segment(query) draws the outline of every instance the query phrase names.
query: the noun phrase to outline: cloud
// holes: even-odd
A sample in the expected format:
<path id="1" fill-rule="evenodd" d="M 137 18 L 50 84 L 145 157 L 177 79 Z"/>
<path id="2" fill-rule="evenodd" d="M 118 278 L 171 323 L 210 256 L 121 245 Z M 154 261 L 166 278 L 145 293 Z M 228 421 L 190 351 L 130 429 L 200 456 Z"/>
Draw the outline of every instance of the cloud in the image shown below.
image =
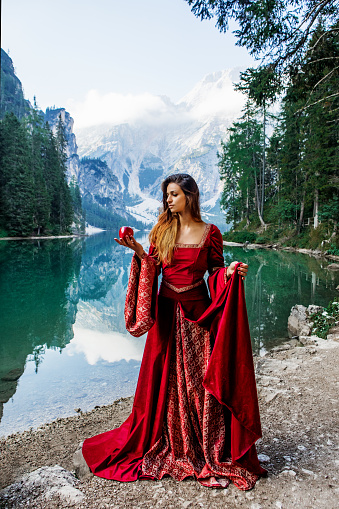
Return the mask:
<path id="1" fill-rule="evenodd" d="M 173 106 L 167 98 L 146 93 L 136 95 L 128 94 L 125 95 L 117 93 L 100 94 L 97 90 L 90 90 L 84 101 L 80 101 L 68 100 L 66 108 L 75 120 L 76 128 L 80 128 L 103 124 L 118 125 L 124 123 L 133 123 L 137 121 L 159 121 L 170 115 L 170 111 Z"/>
<path id="2" fill-rule="evenodd" d="M 233 82 L 235 77 L 234 70 L 225 70 L 206 75 L 193 89 L 175 105 L 167 96 L 154 95 L 149 93 L 135 94 L 108 93 L 102 94 L 96 90 L 90 90 L 83 101 L 68 100 L 66 107 L 75 121 L 75 129 L 105 124 L 116 125 L 127 123 L 139 123 L 153 125 L 177 124 L 214 117 L 221 117 L 227 119 L 232 119 L 238 116 L 244 105 L 245 99 L 244 95 L 234 90 Z"/>

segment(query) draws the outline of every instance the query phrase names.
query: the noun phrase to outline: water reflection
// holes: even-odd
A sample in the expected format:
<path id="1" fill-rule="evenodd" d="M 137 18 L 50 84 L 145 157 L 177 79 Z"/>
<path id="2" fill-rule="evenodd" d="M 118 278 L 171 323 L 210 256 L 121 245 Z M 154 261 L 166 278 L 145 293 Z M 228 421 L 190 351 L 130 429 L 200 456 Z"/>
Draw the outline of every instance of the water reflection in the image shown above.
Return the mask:
<path id="1" fill-rule="evenodd" d="M 245 282 L 246 301 L 252 340 L 254 349 L 258 353 L 269 349 L 287 337 L 287 320 L 292 306 L 296 304 L 302 304 L 306 306 L 313 304 L 327 306 L 328 302 L 337 295 L 336 287 L 339 281 L 339 275 L 326 269 L 329 262 L 306 255 L 292 252 L 264 250 L 250 250 L 234 247 L 230 248 L 226 247 L 224 252 L 226 263 L 237 259 L 249 264 L 249 272 Z"/>
<path id="2" fill-rule="evenodd" d="M 100 359 L 111 363 L 123 360 L 129 361 L 132 360 L 141 361 L 144 347 L 144 342 L 142 339 L 124 335 L 118 332 L 100 332 L 96 330 L 86 329 L 78 327 L 74 327 L 74 338 L 68 347 L 68 355 L 83 353 L 89 365 L 95 365 Z"/>
<path id="3" fill-rule="evenodd" d="M 62 359 L 54 357 L 54 365 L 58 365 L 65 378 L 72 375 L 65 370 L 76 371 L 83 380 L 82 387 L 89 375 L 85 373 L 86 367 L 98 364 L 97 371 L 105 370 L 104 363 L 118 363 L 124 360 L 140 363 L 144 345 L 144 338 L 134 339 L 126 333 L 124 322 L 124 301 L 132 252 L 115 243 L 112 233 L 108 232 L 83 239 L 59 241 L 19 242 L 12 241 L 0 244 L 1 277 L 0 296 L 1 329 L 0 352 L 1 357 L 0 376 L 0 421 L 3 414 L 3 405 L 13 397 L 18 387 L 18 382 L 21 377 L 25 385 L 20 385 L 20 393 L 8 408 L 6 430 L 11 419 L 9 412 L 13 410 L 13 420 L 20 411 L 16 406 L 16 401 L 23 403 L 26 386 L 32 383 L 30 365 L 32 361 L 38 374 L 34 391 L 41 393 L 47 390 L 38 383 L 47 375 L 41 372 L 42 366 L 51 362 L 49 351 L 54 349 L 65 353 Z M 114 386 L 113 398 L 133 393 L 138 371 L 131 366 L 133 376 L 129 377 L 130 389 L 120 386 L 125 377 L 121 375 L 121 367 L 115 369 L 116 376 L 109 377 Z M 60 391 L 58 408 L 64 407 L 63 403 L 70 396 Z M 79 380 L 73 380 L 68 392 L 80 387 Z M 73 358 L 73 370 L 64 356 Z M 52 375 L 51 380 L 46 382 L 50 391 L 53 387 Z M 43 401 L 39 400 L 41 405 L 50 400 L 46 393 Z M 147 241 L 147 236 L 139 236 L 141 242 Z M 68 413 L 74 410 L 68 404 Z M 26 397 L 31 398 L 32 394 L 26 393 Z M 131 371 L 125 367 L 125 373 Z M 78 359 L 86 359 L 85 363 Z M 51 418 L 58 417 L 51 414 Z"/>
<path id="4" fill-rule="evenodd" d="M 0 242 L 0 311 L 1 315 L 0 366 L 0 419 L 6 402 L 4 418 L 0 426 L 0 433 L 26 428 L 62 415 L 70 415 L 75 407 L 89 409 L 98 404 L 106 404 L 118 397 L 133 393 L 137 379 L 145 338 L 134 338 L 126 333 L 124 318 L 124 302 L 132 253 L 115 243 L 113 233 L 106 232 L 83 239 L 69 240 L 52 240 L 37 242 Z M 256 352 L 269 349 L 287 336 L 287 320 L 291 307 L 297 303 L 307 305 L 311 303 L 326 305 L 337 293 L 335 289 L 339 282 L 339 274 L 326 270 L 328 262 L 301 254 L 263 250 L 246 250 L 228 246 L 224 251 L 226 262 L 240 260 L 250 264 L 249 274 L 245 281 L 246 299 L 253 346 Z M 138 235 L 138 240 L 147 247 L 147 235 Z"/>
<path id="5" fill-rule="evenodd" d="M 0 354 L 0 419 L 3 412 L 3 406 L 15 393 L 18 380 L 24 371 L 27 357 L 34 359 L 36 372 L 41 361 L 46 348 L 62 349 L 73 337 L 72 325 L 75 321 L 77 300 L 78 300 L 77 283 L 80 271 L 81 257 L 81 242 L 64 240 L 43 242 L 8 242 L 0 244 L 0 305 L 1 327 Z"/>

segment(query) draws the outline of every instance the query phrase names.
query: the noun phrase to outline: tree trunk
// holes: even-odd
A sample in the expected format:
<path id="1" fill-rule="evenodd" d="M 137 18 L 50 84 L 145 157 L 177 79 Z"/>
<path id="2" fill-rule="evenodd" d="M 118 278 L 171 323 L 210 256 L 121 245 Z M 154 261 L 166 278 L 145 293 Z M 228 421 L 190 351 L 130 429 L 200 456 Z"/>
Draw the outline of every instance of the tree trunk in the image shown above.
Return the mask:
<path id="1" fill-rule="evenodd" d="M 256 171 L 255 174 L 255 191 L 257 206 L 257 210 L 259 218 L 261 224 L 264 228 L 266 231 L 266 225 L 262 217 L 260 209 L 260 201 L 259 197 L 257 180 Z"/>
<path id="2" fill-rule="evenodd" d="M 297 227 L 297 232 L 299 235 L 302 226 L 304 217 L 305 201 L 305 189 L 303 193 L 303 199 L 302 197 L 300 212 L 299 219 Z"/>
<path id="3" fill-rule="evenodd" d="M 249 218 L 249 194 L 248 177 L 247 180 L 247 188 L 246 205 L 246 227 L 248 227 L 250 223 Z"/>
<path id="4" fill-rule="evenodd" d="M 315 192 L 314 203 L 314 228 L 317 228 L 319 224 L 318 212 L 319 206 L 319 192 L 316 188 Z"/>
<path id="5" fill-rule="evenodd" d="M 263 149 L 263 160 L 262 175 L 261 202 L 261 216 L 263 216 L 263 209 L 265 197 L 265 174 L 266 156 L 265 152 L 266 148 L 266 106 L 264 101 L 264 108 L 263 113 L 264 111 L 263 124 L 263 142 L 264 140 Z"/>
<path id="6" fill-rule="evenodd" d="M 331 239 L 335 237 L 337 233 L 337 221 L 334 221 L 334 226 L 333 231 L 330 238 Z"/>

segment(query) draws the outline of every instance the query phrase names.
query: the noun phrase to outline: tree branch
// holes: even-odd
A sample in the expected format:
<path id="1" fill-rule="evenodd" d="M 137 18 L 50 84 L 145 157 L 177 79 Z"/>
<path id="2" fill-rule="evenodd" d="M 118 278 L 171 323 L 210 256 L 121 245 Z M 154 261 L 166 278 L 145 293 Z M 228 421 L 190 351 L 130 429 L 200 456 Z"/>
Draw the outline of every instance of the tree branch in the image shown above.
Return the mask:
<path id="1" fill-rule="evenodd" d="M 331 95 L 320 99 L 312 104 L 306 105 L 298 110 L 296 113 L 299 113 L 308 108 L 317 104 L 333 97 L 339 96 L 339 92 L 337 93 L 331 94 Z"/>
<path id="2" fill-rule="evenodd" d="M 332 32 L 339 32 L 339 29 L 337 28 L 333 29 L 331 29 L 324 32 L 318 39 L 315 43 L 310 49 L 311 54 L 312 53 L 322 38 L 326 35 L 327 35 Z"/>
<path id="3" fill-rule="evenodd" d="M 311 64 L 316 63 L 327 60 L 332 60 L 339 59 L 339 55 L 338 57 L 331 56 L 333 57 L 326 57 L 320 58 L 316 60 L 312 60 L 308 62 L 304 63 L 307 65 Z"/>
<path id="4" fill-rule="evenodd" d="M 313 93 L 315 89 L 318 85 L 329 77 L 335 70 L 339 69 L 339 66 L 337 66 L 330 71 L 317 82 L 312 89 L 309 95 L 309 97 L 306 103 L 305 107 L 307 107 Z"/>

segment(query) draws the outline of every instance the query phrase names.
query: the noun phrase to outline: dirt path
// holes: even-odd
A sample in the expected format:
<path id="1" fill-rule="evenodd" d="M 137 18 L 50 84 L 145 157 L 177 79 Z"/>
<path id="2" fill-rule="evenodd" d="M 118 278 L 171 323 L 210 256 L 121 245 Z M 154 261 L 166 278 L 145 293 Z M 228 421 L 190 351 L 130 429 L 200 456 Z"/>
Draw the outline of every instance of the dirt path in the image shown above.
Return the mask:
<path id="1" fill-rule="evenodd" d="M 260 479 L 253 491 L 243 492 L 232 486 L 225 490 L 203 488 L 192 479 L 179 483 L 168 478 L 161 481 L 139 481 L 132 483 L 123 483 L 108 481 L 92 476 L 82 481 L 73 481 L 74 487 L 49 493 L 47 499 L 46 490 L 35 481 L 34 488 L 26 488 L 23 482 L 0 494 L 0 507 L 23 507 L 38 508 L 77 507 L 86 509 L 117 508 L 226 508 L 273 509 L 337 508 L 339 499 L 338 478 L 339 461 L 338 448 L 338 388 L 339 342 L 320 340 L 318 346 L 294 347 L 288 344 L 277 348 L 268 355 L 256 360 L 258 388 L 264 437 L 258 444 L 258 452 L 262 454 L 269 473 L 268 478 Z M 69 471 L 74 469 L 72 457 L 80 442 L 87 437 L 120 425 L 130 413 L 133 398 L 125 398 L 112 404 L 75 417 L 57 420 L 38 429 L 14 435 L 0 441 L 1 473 L 1 487 L 10 485 L 23 475 L 40 467 L 59 465 Z"/>

